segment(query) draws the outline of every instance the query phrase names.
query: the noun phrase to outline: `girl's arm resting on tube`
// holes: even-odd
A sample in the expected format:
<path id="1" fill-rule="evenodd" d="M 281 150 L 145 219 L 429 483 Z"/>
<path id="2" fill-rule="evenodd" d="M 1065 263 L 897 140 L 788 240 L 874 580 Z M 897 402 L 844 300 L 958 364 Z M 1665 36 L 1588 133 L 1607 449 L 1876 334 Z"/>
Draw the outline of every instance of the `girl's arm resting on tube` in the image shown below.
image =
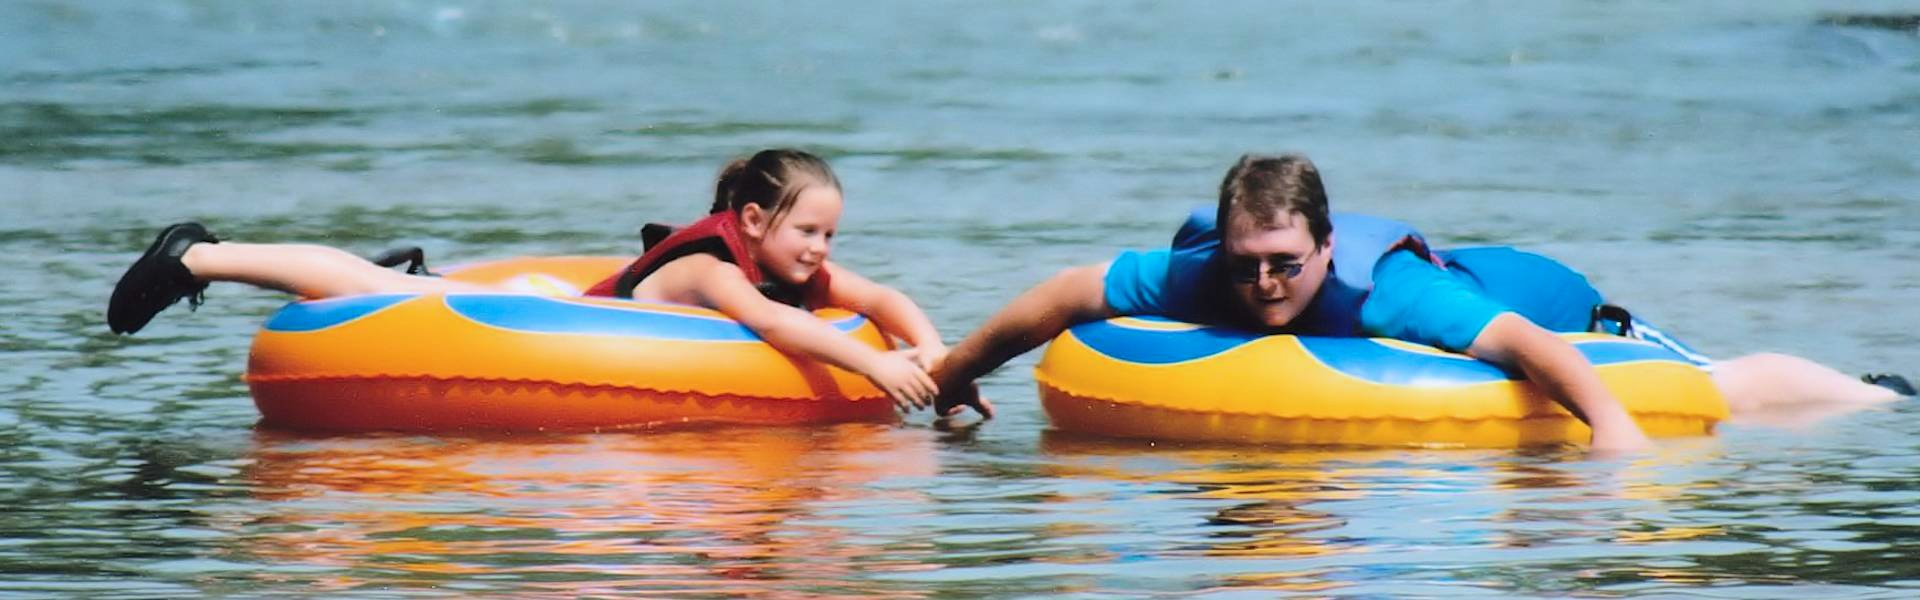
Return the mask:
<path id="1" fill-rule="evenodd" d="M 699 268 L 694 287 L 695 295 L 703 305 L 712 307 L 744 325 L 780 351 L 821 361 L 865 376 L 889 395 L 902 410 L 923 407 L 939 393 L 930 376 L 909 358 L 901 354 L 878 351 L 858 342 L 806 311 L 767 299 L 746 278 L 738 267 L 708 256 L 693 255 L 678 260 L 711 261 Z"/>
<path id="2" fill-rule="evenodd" d="M 896 289 L 876 283 L 830 261 L 822 267 L 828 270 L 830 278 L 829 301 L 832 306 L 848 309 L 865 315 L 870 318 L 886 333 L 900 338 L 913 348 L 912 354 L 923 369 L 931 370 L 947 354 L 948 349 L 931 320 L 911 298 Z"/>

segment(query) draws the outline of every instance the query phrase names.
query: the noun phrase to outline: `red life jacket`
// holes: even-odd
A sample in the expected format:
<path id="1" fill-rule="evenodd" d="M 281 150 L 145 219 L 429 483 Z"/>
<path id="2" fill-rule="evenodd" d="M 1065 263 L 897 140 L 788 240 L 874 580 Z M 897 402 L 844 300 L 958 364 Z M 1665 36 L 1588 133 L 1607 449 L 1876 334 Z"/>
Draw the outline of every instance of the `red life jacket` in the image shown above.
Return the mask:
<path id="1" fill-rule="evenodd" d="M 740 232 L 733 211 L 712 214 L 659 239 L 651 235 L 644 235 L 645 251 L 641 256 L 621 271 L 591 287 L 583 294 L 588 296 L 630 298 L 638 284 L 661 267 L 678 258 L 692 254 L 705 253 L 737 266 L 746 278 L 771 300 L 803 308 L 821 308 L 827 304 L 829 276 L 824 268 L 817 271 L 804 283 L 797 286 L 784 283 L 764 275 L 757 264 L 751 260 L 746 238 Z M 649 233 L 659 231 L 658 226 L 649 224 Z"/>

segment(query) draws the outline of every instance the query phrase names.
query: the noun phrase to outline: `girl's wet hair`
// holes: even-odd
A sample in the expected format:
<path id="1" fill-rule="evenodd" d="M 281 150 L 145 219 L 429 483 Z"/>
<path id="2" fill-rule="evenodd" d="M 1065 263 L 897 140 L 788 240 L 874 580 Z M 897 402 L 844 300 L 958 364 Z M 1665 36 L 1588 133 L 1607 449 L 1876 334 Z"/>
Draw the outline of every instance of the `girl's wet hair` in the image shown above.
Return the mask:
<path id="1" fill-rule="evenodd" d="M 717 179 L 714 202 L 709 213 L 740 210 L 750 204 L 759 206 L 776 219 L 792 207 L 800 193 L 810 186 L 825 185 L 839 191 L 840 183 L 830 167 L 823 159 L 803 151 L 791 149 L 766 149 L 744 159 L 735 159 L 723 167 Z"/>

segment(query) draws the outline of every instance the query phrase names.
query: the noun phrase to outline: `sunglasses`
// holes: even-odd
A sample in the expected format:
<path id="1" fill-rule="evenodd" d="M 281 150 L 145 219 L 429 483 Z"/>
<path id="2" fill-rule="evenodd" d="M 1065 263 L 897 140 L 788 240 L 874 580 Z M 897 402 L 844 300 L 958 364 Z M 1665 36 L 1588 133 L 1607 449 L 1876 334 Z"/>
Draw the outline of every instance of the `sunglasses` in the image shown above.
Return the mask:
<path id="1" fill-rule="evenodd" d="M 1305 268 L 1305 259 L 1316 255 L 1320 248 L 1316 246 L 1314 250 L 1303 257 L 1297 258 L 1285 254 L 1264 256 L 1250 256 L 1228 255 L 1226 263 L 1227 275 L 1232 282 L 1239 284 L 1253 284 L 1258 282 L 1262 273 L 1277 280 L 1290 280 L 1299 276 Z"/>

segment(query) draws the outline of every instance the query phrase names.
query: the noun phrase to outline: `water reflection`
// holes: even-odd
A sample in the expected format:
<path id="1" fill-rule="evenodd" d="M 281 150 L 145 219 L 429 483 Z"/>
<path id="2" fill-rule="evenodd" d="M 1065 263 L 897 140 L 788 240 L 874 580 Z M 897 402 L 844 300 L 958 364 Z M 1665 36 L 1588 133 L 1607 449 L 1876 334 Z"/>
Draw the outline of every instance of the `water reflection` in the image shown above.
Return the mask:
<path id="1" fill-rule="evenodd" d="M 1351 522 L 1337 507 L 1340 502 L 1361 499 L 1369 493 L 1361 480 L 1370 477 L 1418 477 L 1419 472 L 1361 466 L 1387 459 L 1394 451 L 1372 450 L 1340 451 L 1274 450 L 1252 447 L 1159 444 L 1085 437 L 1051 430 L 1042 434 L 1041 450 L 1053 458 L 1053 475 L 1129 484 L 1171 484 L 1165 493 L 1203 501 L 1211 508 L 1192 511 L 1199 521 L 1187 524 L 1197 535 L 1164 551 L 1171 558 L 1228 559 L 1296 559 L 1368 552 L 1367 545 L 1342 532 Z M 1275 571 L 1258 568 L 1287 562 L 1249 561 L 1249 569 L 1223 571 L 1210 588 L 1303 593 L 1330 593 L 1350 585 L 1327 567 Z"/>
<path id="2" fill-rule="evenodd" d="M 887 479 L 928 477 L 934 471 L 926 432 L 871 425 L 802 429 L 762 428 L 691 431 L 641 435 L 610 434 L 497 438 L 350 437 L 312 438 L 261 432 L 246 477 L 258 498 L 271 501 L 269 512 L 230 526 L 240 530 L 246 560 L 319 571 L 310 585 L 330 590 L 451 585 L 460 591 L 544 589 L 563 594 L 645 591 L 744 596 L 842 589 L 854 573 L 924 568 L 925 561 L 891 556 L 875 541 L 882 532 L 858 531 L 837 521 L 837 511 L 857 505 L 911 506 L 922 499 L 911 486 L 887 487 Z"/>
<path id="3" fill-rule="evenodd" d="M 1187 512 L 1197 537 L 1165 550 L 1162 559 L 1236 559 L 1246 568 L 1212 566 L 1214 587 L 1314 593 L 1371 590 L 1370 584 L 1433 577 L 1458 594 L 1461 586 L 1505 592 L 1549 593 L 1593 590 L 1603 585 L 1680 586 L 1727 578 L 1704 557 L 1760 550 L 1742 542 L 1723 515 L 1703 515 L 1697 508 L 1703 501 L 1726 493 L 1720 446 L 1711 439 L 1664 445 L 1653 453 L 1620 460 L 1591 460 L 1577 449 L 1487 450 L 1272 449 L 1259 447 L 1170 445 L 1094 439 L 1047 431 L 1040 448 L 1055 460 L 1057 476 L 1135 485 L 1152 484 L 1179 498 L 1206 502 L 1206 508 Z M 1655 564 L 1641 564 L 1649 556 L 1664 557 Z M 1272 571 L 1277 564 L 1298 568 Z"/>

